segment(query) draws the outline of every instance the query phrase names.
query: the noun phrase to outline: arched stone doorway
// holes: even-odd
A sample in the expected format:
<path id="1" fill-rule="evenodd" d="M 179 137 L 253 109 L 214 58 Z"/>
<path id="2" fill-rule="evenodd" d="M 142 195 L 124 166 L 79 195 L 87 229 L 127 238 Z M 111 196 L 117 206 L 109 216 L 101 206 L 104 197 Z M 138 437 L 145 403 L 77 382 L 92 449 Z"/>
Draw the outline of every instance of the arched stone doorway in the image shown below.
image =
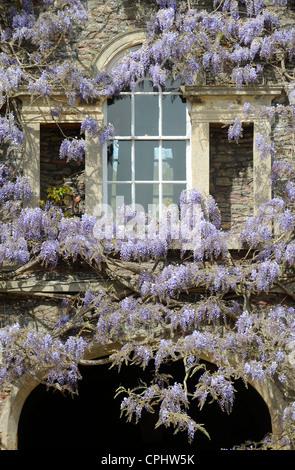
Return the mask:
<path id="1" fill-rule="evenodd" d="M 140 425 L 126 422 L 125 418 L 120 418 L 120 397 L 114 399 L 115 391 L 120 384 L 133 387 L 137 382 L 135 371 L 139 373 L 143 371 L 131 367 L 125 368 L 119 376 L 116 370 L 109 370 L 107 366 L 81 367 L 83 378 L 79 387 L 79 395 L 73 399 L 63 396 L 58 392 L 46 391 L 45 386 L 39 385 L 31 393 L 25 402 L 20 416 L 18 430 L 18 450 L 44 450 L 72 450 L 121 451 L 158 451 L 165 452 L 210 450 L 227 449 L 247 440 L 259 440 L 271 431 L 271 420 L 268 408 L 259 393 L 250 385 L 246 388 L 242 382 L 236 382 L 237 392 L 232 413 L 228 415 L 220 409 L 217 404 L 206 404 L 201 412 L 197 411 L 197 407 L 191 410 L 194 417 L 204 424 L 211 437 L 211 441 L 201 433 L 197 435 L 193 444 L 188 444 L 186 433 L 173 434 L 173 429 L 154 429 L 155 418 L 151 415 L 145 415 Z M 174 364 L 174 376 L 177 381 L 177 369 Z"/>

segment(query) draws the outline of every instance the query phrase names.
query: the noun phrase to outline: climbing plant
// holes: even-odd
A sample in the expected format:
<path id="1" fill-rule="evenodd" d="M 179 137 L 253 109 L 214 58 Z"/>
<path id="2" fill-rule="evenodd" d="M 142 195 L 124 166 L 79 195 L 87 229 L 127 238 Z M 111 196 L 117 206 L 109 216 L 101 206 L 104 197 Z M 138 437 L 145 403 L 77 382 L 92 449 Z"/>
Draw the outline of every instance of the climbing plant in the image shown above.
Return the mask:
<path id="1" fill-rule="evenodd" d="M 83 260 L 99 278 L 109 279 L 109 289 L 90 290 L 63 303 L 64 313 L 54 327 L 45 332 L 10 324 L 0 329 L 1 356 L 0 383 L 3 387 L 28 374 L 38 380 L 42 372 L 46 384 L 63 392 L 79 393 L 79 365 L 87 363 L 84 353 L 94 345 L 108 346 L 108 357 L 93 362 L 97 364 L 108 362 L 120 371 L 123 364 L 154 368 L 151 381 L 131 390 L 126 383 L 118 391 L 122 396 L 121 412 L 129 419 L 140 420 L 143 410 L 158 412 L 157 426 L 171 427 L 177 432 L 186 432 L 190 442 L 198 439 L 198 433 L 208 431 L 189 415 L 189 403 L 194 402 L 201 408 L 210 400 L 216 401 L 225 413 L 230 413 L 235 399 L 234 380 L 258 382 L 277 387 L 284 398 L 278 412 L 281 430 L 266 437 L 259 445 L 261 449 L 293 447 L 295 426 L 294 371 L 295 318 L 293 285 L 295 256 L 294 165 L 295 27 L 285 0 L 214 0 L 211 8 L 199 8 L 198 2 L 156 1 L 153 19 L 147 26 L 147 38 L 141 48 L 127 55 L 110 71 L 93 76 L 91 70 L 84 71 L 72 59 L 60 61 L 59 52 L 68 36 L 77 34 L 87 21 L 87 11 L 79 0 L 1 1 L 0 84 L 1 109 L 0 139 L 7 156 L 0 170 L 1 235 L 0 262 L 11 267 L 1 273 L 1 281 L 15 279 L 37 264 L 45 269 L 56 268 L 62 260 L 70 264 Z M 245 121 L 250 112 L 276 123 L 282 121 L 287 143 L 259 133 L 255 142 L 262 159 L 271 154 L 273 161 L 272 174 L 273 198 L 261 205 L 255 215 L 228 231 L 222 231 L 219 210 L 213 198 L 203 194 L 196 188 L 182 193 L 178 208 L 166 206 L 160 219 L 153 219 L 147 214 L 134 212 L 131 207 L 123 206 L 114 214 L 99 218 L 88 213 L 79 217 L 65 217 L 58 206 L 66 193 L 53 189 L 50 194 L 55 206 L 31 207 L 21 204 L 30 198 L 29 182 L 21 175 L 21 163 L 26 151 L 26 137 L 19 98 L 24 89 L 31 97 L 43 99 L 56 119 L 64 109 L 76 108 L 101 97 L 115 96 L 147 75 L 153 80 L 153 87 L 164 86 L 167 80 L 181 77 L 187 87 L 202 83 L 210 76 L 210 86 L 221 85 L 231 87 L 256 86 L 268 80 L 282 86 L 282 99 L 269 107 L 244 104 Z M 80 132 L 98 138 L 102 146 L 115 135 L 112 123 L 103 129 L 92 116 L 85 115 Z M 87 150 L 86 142 L 80 135 L 75 139 L 64 138 L 60 151 L 60 158 L 81 160 Z M 243 121 L 237 118 L 228 125 L 228 139 L 239 141 L 243 131 Z M 165 364 L 174 362 L 183 363 L 183 378 L 176 382 L 165 370 Z M 240 249 L 234 252 L 230 248 L 232 239 L 238 239 Z M 207 370 L 204 366 L 204 358 L 215 364 L 215 369 Z M 197 372 L 202 372 L 193 387 L 189 386 Z M 55 92 L 61 88 L 66 98 L 59 99 Z M 272 294 L 274 288 L 284 293 L 284 297 Z"/>

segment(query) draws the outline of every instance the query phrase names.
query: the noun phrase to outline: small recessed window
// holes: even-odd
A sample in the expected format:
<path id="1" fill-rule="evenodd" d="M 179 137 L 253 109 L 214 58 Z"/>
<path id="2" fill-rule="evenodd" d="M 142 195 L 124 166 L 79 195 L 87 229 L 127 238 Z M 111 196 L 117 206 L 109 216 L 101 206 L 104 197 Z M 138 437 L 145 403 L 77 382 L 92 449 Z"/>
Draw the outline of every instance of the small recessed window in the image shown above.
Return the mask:
<path id="1" fill-rule="evenodd" d="M 234 224 L 244 222 L 246 218 L 253 215 L 254 203 L 253 178 L 253 124 L 243 124 L 243 136 L 238 143 L 228 140 L 228 130 L 226 126 L 216 123 L 210 123 L 210 193 L 214 198 L 221 212 L 221 221 L 223 229 L 230 229 Z"/>
<path id="2" fill-rule="evenodd" d="M 59 158 L 59 154 L 60 146 L 64 138 L 74 138 L 80 135 L 80 129 L 81 123 L 60 123 L 58 127 L 56 124 L 41 124 L 40 129 L 40 197 L 43 202 L 49 201 L 62 208 L 67 215 L 80 215 L 84 212 L 85 194 L 85 157 L 82 162 L 68 161 Z"/>

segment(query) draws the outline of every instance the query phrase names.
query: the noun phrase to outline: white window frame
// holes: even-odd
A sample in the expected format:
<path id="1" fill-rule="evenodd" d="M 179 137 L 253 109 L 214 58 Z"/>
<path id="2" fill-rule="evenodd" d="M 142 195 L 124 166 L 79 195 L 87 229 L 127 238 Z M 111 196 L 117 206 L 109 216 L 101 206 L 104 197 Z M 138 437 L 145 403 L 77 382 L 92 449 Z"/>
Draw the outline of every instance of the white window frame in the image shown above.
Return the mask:
<path id="1" fill-rule="evenodd" d="M 131 205 L 134 210 L 136 206 L 135 187 L 136 184 L 159 184 L 159 216 L 162 212 L 163 208 L 163 184 L 182 184 L 188 189 L 192 188 L 191 169 L 191 128 L 189 112 L 190 110 L 190 105 L 186 99 L 186 113 L 185 118 L 186 134 L 182 135 L 163 135 L 162 132 L 163 113 L 162 96 L 182 96 L 181 91 L 166 91 L 160 87 L 152 91 L 136 91 L 136 90 L 121 92 L 120 95 L 131 96 L 131 134 L 127 136 L 114 135 L 113 140 L 126 141 L 131 142 L 131 180 L 119 181 L 108 181 L 107 174 L 107 148 L 104 149 L 103 156 L 103 201 L 105 205 L 109 204 L 108 197 L 108 185 L 113 184 L 131 184 Z M 135 180 L 135 142 L 142 141 L 159 141 L 159 178 L 155 180 Z M 148 96 L 157 96 L 159 109 L 159 130 L 158 134 L 152 135 L 135 135 L 135 95 Z M 163 180 L 162 176 L 162 149 L 164 141 L 180 141 L 185 142 L 186 172 L 186 180 Z M 105 124 L 108 124 L 107 107 L 107 101 L 104 104 L 104 116 Z M 149 77 L 142 80 L 150 81 Z M 138 79 L 138 83 L 142 81 Z"/>

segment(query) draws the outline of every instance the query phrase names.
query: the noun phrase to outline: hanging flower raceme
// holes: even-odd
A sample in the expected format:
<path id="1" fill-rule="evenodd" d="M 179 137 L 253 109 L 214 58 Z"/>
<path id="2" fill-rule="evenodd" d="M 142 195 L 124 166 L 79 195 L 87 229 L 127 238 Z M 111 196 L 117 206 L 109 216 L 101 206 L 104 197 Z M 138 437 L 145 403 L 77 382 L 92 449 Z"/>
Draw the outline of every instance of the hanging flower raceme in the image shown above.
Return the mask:
<path id="1" fill-rule="evenodd" d="M 173 25 L 175 18 L 175 10 L 173 7 L 169 7 L 171 8 L 162 9 L 156 14 L 155 19 L 155 23 L 162 31 L 169 30 Z"/>
<path id="2" fill-rule="evenodd" d="M 72 160 L 81 162 L 83 159 L 87 150 L 86 142 L 83 138 L 77 139 L 79 138 L 76 138 L 72 139 L 64 139 L 60 147 L 59 155 L 61 159 L 67 159 L 67 161 L 71 161 Z"/>
<path id="3" fill-rule="evenodd" d="M 102 129 L 99 135 L 99 141 L 101 146 L 103 146 L 109 142 L 115 134 L 115 129 L 114 127 L 110 122 L 107 126 Z"/>
<path id="4" fill-rule="evenodd" d="M 99 129 L 97 120 L 91 116 L 89 116 L 82 121 L 80 130 L 81 134 L 87 132 L 88 135 L 92 136 L 96 136 L 98 133 L 98 131 Z"/>
<path id="5" fill-rule="evenodd" d="M 19 151 L 24 143 L 24 134 L 19 128 L 16 123 L 15 118 L 12 112 L 5 117 L 0 117 L 0 144 L 8 144 L 8 152 Z"/>
<path id="6" fill-rule="evenodd" d="M 234 385 L 232 381 L 224 376 L 222 372 L 210 373 L 206 371 L 200 378 L 196 387 L 194 394 L 194 398 L 198 398 L 201 409 L 205 403 L 205 401 L 211 397 L 219 404 L 222 409 L 229 413 L 230 413 L 233 406 L 235 393 Z"/>
<path id="7" fill-rule="evenodd" d="M 88 17 L 85 9 L 79 0 L 60 0 L 55 8 L 55 2 L 48 0 L 43 0 L 43 10 L 41 5 L 41 10 L 38 16 L 34 14 L 34 6 L 32 1 L 26 0 L 26 2 L 22 2 L 22 12 L 11 8 L 11 29 L 7 28 L 5 31 L 12 41 L 20 43 L 24 41 L 30 42 L 33 46 L 38 47 L 42 54 L 47 52 L 55 40 L 62 35 L 68 34 L 73 31 L 75 26 L 80 26 L 84 24 Z"/>
<path id="8" fill-rule="evenodd" d="M 0 168 L 0 202 L 1 210 L 5 210 L 6 216 L 9 212 L 5 208 L 5 204 L 12 200 L 17 202 L 21 202 L 22 200 L 26 200 L 30 199 L 31 195 L 31 188 L 30 183 L 28 178 L 20 176 L 17 176 L 15 180 L 10 180 L 11 173 L 7 165 L 2 165 Z"/>
<path id="9" fill-rule="evenodd" d="M 42 243 L 42 244 L 40 252 L 41 259 L 46 263 L 44 264 L 51 266 L 55 266 L 57 265 L 58 257 L 60 251 L 60 247 L 59 244 L 57 240 L 47 240 Z"/>
<path id="10" fill-rule="evenodd" d="M 156 0 L 156 5 L 157 5 L 161 8 L 171 8 L 176 9 L 177 4 L 176 0 Z"/>
<path id="11" fill-rule="evenodd" d="M 38 332 L 23 328 L 18 324 L 0 330 L 1 363 L 0 368 L 0 386 L 2 387 L 24 375 L 27 371 L 37 379 L 46 373 L 47 376 L 46 381 L 49 386 L 55 387 L 71 393 L 75 393 L 77 388 L 77 382 L 80 378 L 80 374 L 78 368 L 78 363 L 85 353 L 87 343 L 81 338 L 70 337 L 64 342 L 54 339 L 48 334 Z"/>

